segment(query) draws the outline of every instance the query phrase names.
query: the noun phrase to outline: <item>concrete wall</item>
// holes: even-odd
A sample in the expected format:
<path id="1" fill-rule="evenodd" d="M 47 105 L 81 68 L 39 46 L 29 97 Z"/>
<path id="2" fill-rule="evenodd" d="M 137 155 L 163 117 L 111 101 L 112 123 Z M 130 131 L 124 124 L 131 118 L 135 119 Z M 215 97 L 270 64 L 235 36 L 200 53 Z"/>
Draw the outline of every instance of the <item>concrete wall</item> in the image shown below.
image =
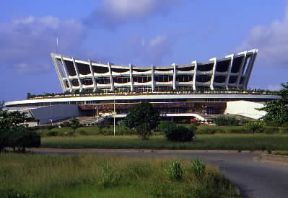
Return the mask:
<path id="1" fill-rule="evenodd" d="M 264 107 L 264 105 L 263 103 L 259 103 L 247 101 L 230 101 L 232 102 L 227 102 L 227 107 L 224 114 L 228 114 L 239 115 L 250 118 L 255 119 L 259 119 L 265 115 L 266 113 L 265 111 L 261 111 L 257 109 Z"/>
<path id="2" fill-rule="evenodd" d="M 39 120 L 39 124 L 44 124 L 52 122 L 55 122 L 66 119 L 79 116 L 80 114 L 79 110 L 77 105 L 64 104 L 60 104 L 58 105 L 54 105 L 45 107 L 41 107 L 36 109 L 30 109 L 31 113 L 36 120 Z"/>

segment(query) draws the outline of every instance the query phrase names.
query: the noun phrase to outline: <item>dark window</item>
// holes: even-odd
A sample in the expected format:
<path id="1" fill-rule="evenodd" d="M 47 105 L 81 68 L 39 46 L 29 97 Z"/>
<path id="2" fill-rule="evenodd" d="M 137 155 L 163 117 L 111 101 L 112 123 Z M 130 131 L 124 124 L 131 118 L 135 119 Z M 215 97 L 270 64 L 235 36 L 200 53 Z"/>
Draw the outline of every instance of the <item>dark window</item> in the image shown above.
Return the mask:
<path id="1" fill-rule="evenodd" d="M 224 83 L 226 79 L 226 76 L 215 76 L 214 82 L 215 81 L 217 83 Z"/>
<path id="2" fill-rule="evenodd" d="M 103 67 L 99 66 L 92 66 L 93 72 L 96 73 L 100 73 L 100 74 L 109 72 L 109 68 L 107 67 L 105 67 L 101 66 Z"/>
<path id="3" fill-rule="evenodd" d="M 196 81 L 199 82 L 209 82 L 211 80 L 211 76 L 205 75 L 197 75 L 196 77 Z"/>
<path id="4" fill-rule="evenodd" d="M 151 80 L 151 76 L 133 76 L 133 80 L 134 82 L 143 83 L 150 82 Z"/>
<path id="5" fill-rule="evenodd" d="M 113 81 L 116 83 L 126 83 L 130 82 L 130 77 L 126 76 L 116 76 L 118 77 L 113 77 Z"/>
<path id="6" fill-rule="evenodd" d="M 71 81 L 72 85 L 73 86 L 79 86 L 79 82 L 78 79 L 74 79 Z"/>
<path id="7" fill-rule="evenodd" d="M 211 71 L 213 68 L 214 63 L 210 63 L 208 64 L 198 64 L 197 69 L 199 71 Z"/>
<path id="8" fill-rule="evenodd" d="M 110 77 L 97 77 L 96 79 L 96 83 L 99 84 L 110 84 Z"/>
<path id="9" fill-rule="evenodd" d="M 176 77 L 176 81 L 181 82 L 188 82 L 193 80 L 193 77 L 190 75 L 177 75 Z"/>
<path id="10" fill-rule="evenodd" d="M 91 73 L 90 70 L 89 65 L 88 64 L 76 63 L 79 73 L 79 74 L 86 75 Z"/>
<path id="11" fill-rule="evenodd" d="M 173 76 L 171 75 L 156 75 L 154 78 L 156 82 L 168 82 L 173 81 Z"/>
<path id="12" fill-rule="evenodd" d="M 180 71 L 193 71 L 194 70 L 194 66 L 188 66 L 186 67 L 178 67 L 177 70 Z"/>
<path id="13" fill-rule="evenodd" d="M 76 74 L 76 72 L 72 61 L 68 61 L 64 60 L 64 62 L 66 66 L 68 74 L 68 75 L 73 76 L 77 75 Z"/>
<path id="14" fill-rule="evenodd" d="M 227 72 L 231 61 L 229 60 L 223 60 L 225 61 L 221 61 L 217 62 L 216 71 L 219 72 Z"/>

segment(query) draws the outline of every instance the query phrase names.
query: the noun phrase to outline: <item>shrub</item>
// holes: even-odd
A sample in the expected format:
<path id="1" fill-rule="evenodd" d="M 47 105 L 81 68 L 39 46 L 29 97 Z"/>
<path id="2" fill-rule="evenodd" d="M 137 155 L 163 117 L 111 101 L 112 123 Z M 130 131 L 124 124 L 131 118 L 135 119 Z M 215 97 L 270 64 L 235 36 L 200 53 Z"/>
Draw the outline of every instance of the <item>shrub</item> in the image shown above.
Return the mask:
<path id="1" fill-rule="evenodd" d="M 165 133 L 166 138 L 170 141 L 184 142 L 188 141 L 192 141 L 192 140 L 194 136 L 194 131 L 185 127 L 181 126 L 176 126 L 178 127 L 173 127 L 166 130 Z"/>
<path id="2" fill-rule="evenodd" d="M 192 170 L 195 176 L 199 179 L 204 177 L 206 168 L 205 164 L 201 161 L 197 159 L 198 160 L 193 160 L 192 163 Z"/>
<path id="3" fill-rule="evenodd" d="M 171 161 L 173 162 L 169 165 L 168 172 L 170 179 L 175 180 L 181 180 L 183 176 L 183 172 L 182 167 L 180 162 L 176 161 Z"/>
<path id="4" fill-rule="evenodd" d="M 227 116 L 219 116 L 215 118 L 214 121 L 216 125 L 221 126 L 238 126 L 240 121 L 233 117 Z"/>
<path id="5" fill-rule="evenodd" d="M 258 132 L 262 132 L 264 127 L 264 123 L 261 121 L 255 121 L 251 122 L 248 122 L 245 126 L 249 131 L 253 133 Z"/>

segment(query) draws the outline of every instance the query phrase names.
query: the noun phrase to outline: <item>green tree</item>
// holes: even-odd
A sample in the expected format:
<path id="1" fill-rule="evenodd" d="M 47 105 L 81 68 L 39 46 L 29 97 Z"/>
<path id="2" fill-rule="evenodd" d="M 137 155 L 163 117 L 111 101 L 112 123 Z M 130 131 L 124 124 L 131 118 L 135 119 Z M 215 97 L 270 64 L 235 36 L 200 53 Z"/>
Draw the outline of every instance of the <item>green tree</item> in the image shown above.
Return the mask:
<path id="1" fill-rule="evenodd" d="M 258 132 L 262 130 L 264 128 L 264 124 L 263 121 L 254 121 L 246 123 L 245 127 L 250 131 L 252 131 L 252 133 Z"/>
<path id="2" fill-rule="evenodd" d="M 33 131 L 23 124 L 25 122 L 26 118 L 26 117 L 25 113 L 17 112 L 19 111 L 12 112 L 4 111 L 0 111 L 0 151 L 7 147 L 13 148 L 14 151 L 17 147 L 17 149 L 24 152 L 27 147 L 39 147 L 40 145 L 40 137 L 37 133 Z"/>
<path id="3" fill-rule="evenodd" d="M 267 113 L 263 118 L 265 122 L 270 123 L 276 124 L 277 125 L 281 125 L 288 122 L 288 82 L 281 84 L 282 85 L 282 89 L 280 90 L 278 94 L 280 97 L 280 99 L 266 103 L 265 107 L 260 109 L 266 111 Z"/>
<path id="4" fill-rule="evenodd" d="M 152 130 L 153 130 L 157 127 L 159 123 L 160 117 L 159 113 L 157 109 L 153 108 L 152 104 L 145 102 L 137 105 L 133 108 L 130 111 L 124 120 L 124 125 L 129 128 L 136 130 L 136 131 L 142 139 L 148 139 L 151 134 L 152 134 Z"/>
<path id="5" fill-rule="evenodd" d="M 76 129 L 80 128 L 81 126 L 81 125 L 78 119 L 72 119 L 70 122 L 70 127 L 73 131 L 73 134 L 75 134 Z"/>

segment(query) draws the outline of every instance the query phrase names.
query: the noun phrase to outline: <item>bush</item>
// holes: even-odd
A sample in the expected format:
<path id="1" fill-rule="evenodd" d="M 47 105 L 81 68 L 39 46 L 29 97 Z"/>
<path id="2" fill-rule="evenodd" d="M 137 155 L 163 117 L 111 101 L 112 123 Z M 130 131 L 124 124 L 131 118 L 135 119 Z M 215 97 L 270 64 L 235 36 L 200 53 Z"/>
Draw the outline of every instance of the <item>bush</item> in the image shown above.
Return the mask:
<path id="1" fill-rule="evenodd" d="M 198 160 L 193 160 L 192 163 L 192 170 L 195 176 L 199 179 L 204 177 L 206 168 L 205 164 L 201 161 L 197 159 Z"/>
<path id="2" fill-rule="evenodd" d="M 177 161 L 173 161 L 170 165 L 168 169 L 168 172 L 170 179 L 175 180 L 181 180 L 183 176 L 183 172 L 182 168 L 181 163 Z"/>
<path id="3" fill-rule="evenodd" d="M 166 130 L 165 132 L 166 138 L 170 141 L 184 142 L 188 141 L 192 141 L 192 140 L 194 136 L 194 131 L 185 127 L 181 126 L 176 126 L 178 127 L 173 127 Z"/>
<path id="4" fill-rule="evenodd" d="M 227 116 L 219 116 L 215 118 L 214 121 L 216 125 L 221 126 L 238 126 L 240 122 L 240 121 L 233 117 Z"/>
<path id="5" fill-rule="evenodd" d="M 248 122 L 245 126 L 250 132 L 254 133 L 258 132 L 262 132 L 264 128 L 264 123 L 261 121 L 255 121 L 251 122 Z"/>
<path id="6" fill-rule="evenodd" d="M 30 129 L 20 126 L 16 128 L 15 128 L 7 133 L 6 134 L 6 141 L 7 141 L 5 146 L 8 147 L 13 148 L 14 151 L 17 148 L 18 151 L 20 151 L 24 152 L 26 148 L 37 147 L 39 147 L 41 143 L 40 138 L 40 136 L 35 132 L 30 130 Z"/>

